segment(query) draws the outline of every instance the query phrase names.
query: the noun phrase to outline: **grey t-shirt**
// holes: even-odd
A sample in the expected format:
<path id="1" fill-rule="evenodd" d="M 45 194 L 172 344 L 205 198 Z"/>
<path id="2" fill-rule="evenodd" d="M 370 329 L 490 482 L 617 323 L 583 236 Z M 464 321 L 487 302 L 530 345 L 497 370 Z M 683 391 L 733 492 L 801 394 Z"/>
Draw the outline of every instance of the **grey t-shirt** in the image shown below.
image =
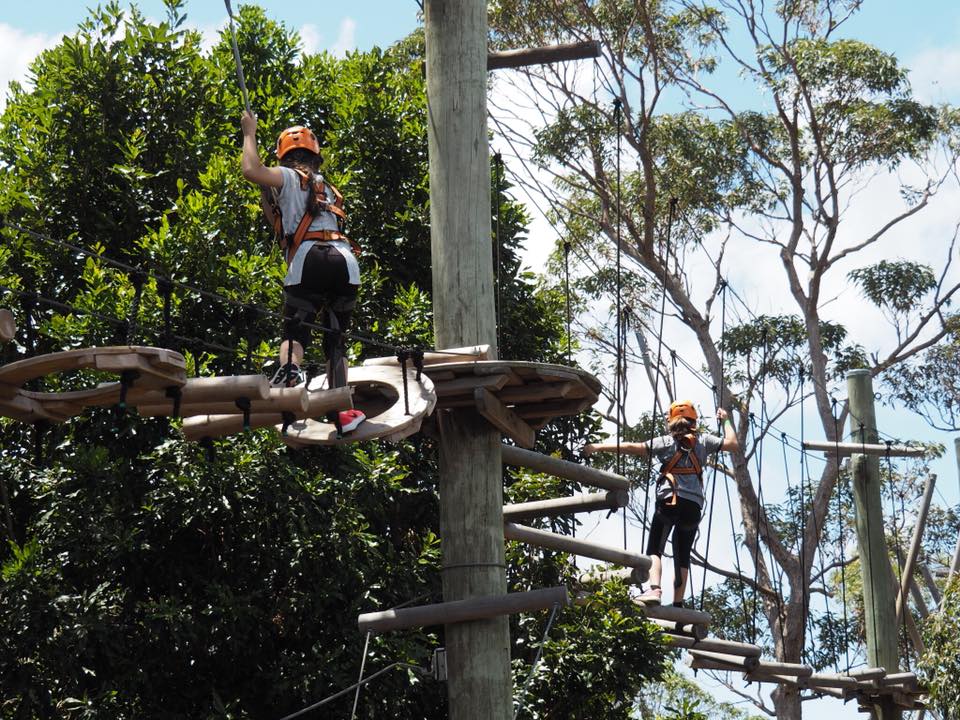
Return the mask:
<path id="1" fill-rule="evenodd" d="M 301 189 L 299 174 L 291 168 L 280 166 L 283 177 L 283 184 L 277 196 L 277 201 L 281 212 L 284 235 L 293 234 L 306 211 L 309 190 Z M 315 241 L 308 240 L 301 243 L 296 254 L 290 261 L 287 274 L 284 281 L 285 286 L 297 285 L 301 282 L 304 259 Z M 340 240 L 325 242 L 339 251 L 346 261 L 350 284 L 359 285 L 360 277 L 359 266 L 348 242 Z M 335 232 L 339 229 L 336 216 L 329 212 L 317 212 L 308 229 L 310 231 L 330 230 Z M 327 201 L 332 204 L 335 199 L 330 188 L 326 186 Z"/>
<path id="2" fill-rule="evenodd" d="M 704 504 L 704 497 L 700 479 L 695 473 L 673 473 L 677 483 L 677 493 L 679 497 L 696 502 L 701 508 Z M 722 438 L 712 434 L 702 434 L 697 436 L 697 440 L 692 450 L 696 457 L 702 469 L 705 465 L 709 454 L 717 454 L 723 442 Z M 654 438 L 651 442 L 652 455 L 659 460 L 662 464 L 667 462 L 672 458 L 679 448 L 675 439 L 669 435 Z M 657 498 L 664 498 L 672 496 L 672 486 L 665 482 L 658 487 Z M 681 451 L 682 455 L 675 467 L 693 467 L 692 462 L 685 451 Z"/>

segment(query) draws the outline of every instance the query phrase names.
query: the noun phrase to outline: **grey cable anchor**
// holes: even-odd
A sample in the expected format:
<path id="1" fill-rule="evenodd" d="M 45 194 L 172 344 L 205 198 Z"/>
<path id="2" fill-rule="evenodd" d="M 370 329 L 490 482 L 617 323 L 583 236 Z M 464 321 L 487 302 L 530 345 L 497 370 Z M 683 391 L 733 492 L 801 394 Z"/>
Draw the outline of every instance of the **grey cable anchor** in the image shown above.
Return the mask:
<path id="1" fill-rule="evenodd" d="M 250 431 L 251 400 L 247 397 L 240 397 L 235 400 L 235 406 L 243 412 L 243 431 Z"/>

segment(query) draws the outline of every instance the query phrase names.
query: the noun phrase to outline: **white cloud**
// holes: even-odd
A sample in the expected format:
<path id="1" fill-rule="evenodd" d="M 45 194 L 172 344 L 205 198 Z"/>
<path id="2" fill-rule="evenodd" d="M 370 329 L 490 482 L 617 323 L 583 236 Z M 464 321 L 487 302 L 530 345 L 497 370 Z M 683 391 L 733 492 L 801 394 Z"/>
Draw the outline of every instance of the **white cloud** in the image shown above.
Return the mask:
<path id="1" fill-rule="evenodd" d="M 339 28 L 337 38 L 330 51 L 334 55 L 340 57 L 344 56 L 347 52 L 356 49 L 355 33 L 356 29 L 356 23 L 351 17 L 345 17 L 341 22 Z"/>
<path id="2" fill-rule="evenodd" d="M 42 50 L 54 46 L 61 38 L 62 34 L 47 35 L 42 33 L 30 34 L 4 23 L 0 23 L 0 88 L 3 92 L 0 96 L 0 112 L 5 107 L 7 96 L 7 89 L 10 82 L 15 80 L 25 84 L 29 81 L 27 76 L 29 65 Z"/>
<path id="3" fill-rule="evenodd" d="M 304 55 L 315 54 L 321 49 L 322 43 L 322 35 L 316 24 L 308 23 L 302 26 L 298 31 L 301 39 L 302 51 Z"/>

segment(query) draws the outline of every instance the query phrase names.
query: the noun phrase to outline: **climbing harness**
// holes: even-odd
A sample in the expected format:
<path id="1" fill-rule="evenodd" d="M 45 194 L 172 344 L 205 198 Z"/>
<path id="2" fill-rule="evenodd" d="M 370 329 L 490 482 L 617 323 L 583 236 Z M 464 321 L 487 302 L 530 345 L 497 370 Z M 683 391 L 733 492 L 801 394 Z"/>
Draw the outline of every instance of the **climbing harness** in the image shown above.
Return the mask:
<path id="1" fill-rule="evenodd" d="M 271 192 L 270 201 L 273 229 L 276 241 L 284 254 L 285 259 L 290 265 L 304 239 L 324 242 L 341 240 L 349 243 L 355 254 L 359 254 L 361 250 L 360 245 L 345 235 L 346 214 L 343 208 L 343 196 L 336 187 L 326 181 L 318 174 L 312 176 L 299 169 L 293 169 L 299 176 L 301 190 L 314 193 L 316 212 L 311 212 L 308 206 L 293 233 L 286 234 L 283 230 L 283 222 L 276 189 Z M 335 218 L 338 230 L 309 230 L 310 226 L 319 213 L 329 213 Z M 280 145 L 278 140 L 278 154 Z"/>

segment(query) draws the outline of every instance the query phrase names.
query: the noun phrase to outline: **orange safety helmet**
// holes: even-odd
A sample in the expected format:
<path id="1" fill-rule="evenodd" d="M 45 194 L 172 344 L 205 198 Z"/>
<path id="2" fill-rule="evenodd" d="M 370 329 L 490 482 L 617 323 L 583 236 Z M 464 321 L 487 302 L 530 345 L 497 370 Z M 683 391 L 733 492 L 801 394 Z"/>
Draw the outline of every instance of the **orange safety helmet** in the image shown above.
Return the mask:
<path id="1" fill-rule="evenodd" d="M 289 151 L 298 148 L 304 148 L 316 154 L 320 155 L 320 148 L 318 140 L 314 134 L 310 129 L 303 126 L 293 126 L 282 131 L 279 136 L 277 142 L 276 154 L 278 159 L 282 159 Z"/>
<path id="2" fill-rule="evenodd" d="M 676 401 L 671 404 L 668 414 L 668 422 L 680 417 L 687 418 L 693 421 L 698 420 L 698 415 L 692 401 L 685 400 L 683 401 Z"/>

